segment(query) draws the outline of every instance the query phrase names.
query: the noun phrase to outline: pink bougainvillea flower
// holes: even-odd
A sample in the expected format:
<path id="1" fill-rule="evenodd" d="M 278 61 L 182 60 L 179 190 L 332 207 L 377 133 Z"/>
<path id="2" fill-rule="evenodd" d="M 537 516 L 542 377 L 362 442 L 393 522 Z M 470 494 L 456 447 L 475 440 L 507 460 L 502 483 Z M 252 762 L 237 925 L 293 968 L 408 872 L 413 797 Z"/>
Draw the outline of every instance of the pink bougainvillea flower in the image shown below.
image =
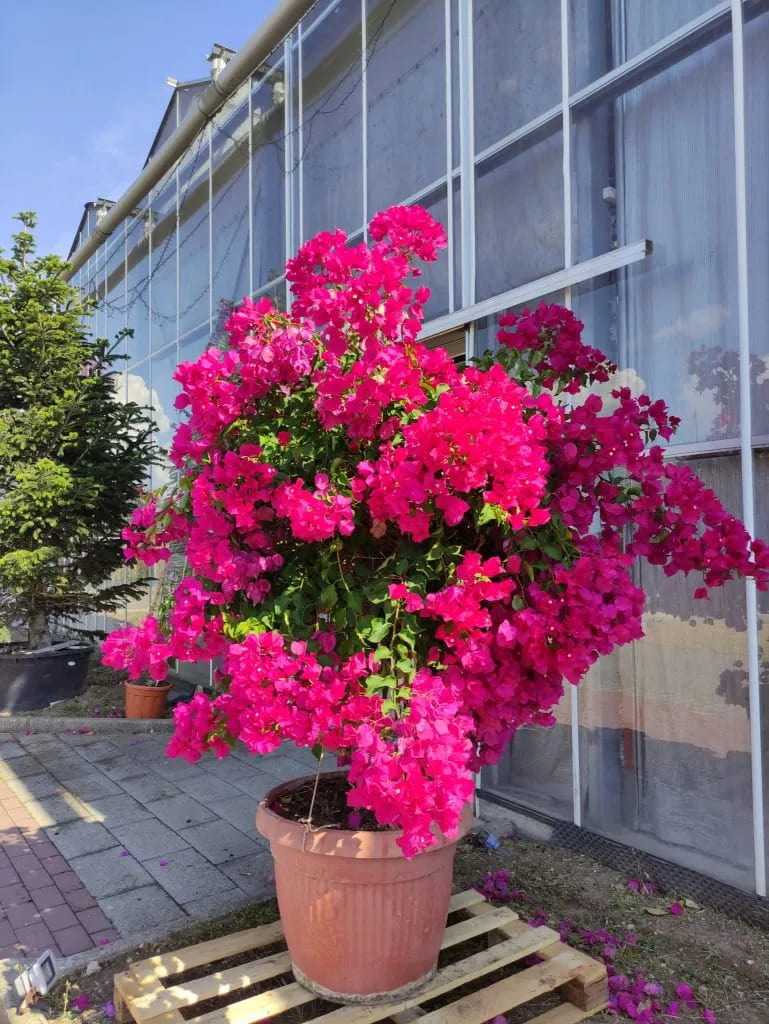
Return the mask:
<path id="1" fill-rule="evenodd" d="M 644 593 L 634 583 L 634 563 L 642 558 L 665 574 L 690 576 L 698 599 L 738 577 L 752 578 L 761 591 L 769 587 L 769 547 L 749 534 L 688 467 L 665 459 L 656 437 L 669 441 L 679 423 L 663 402 L 623 387 L 612 362 L 582 338 L 583 324 L 566 308 L 545 303 L 500 317 L 499 348 L 466 367 L 458 367 L 443 348 L 428 348 L 419 337 L 430 292 L 417 279 L 448 243 L 442 226 L 422 207 L 395 206 L 374 215 L 366 243 L 351 244 L 342 230 L 324 231 L 305 242 L 285 268 L 293 302 L 283 311 L 266 297 L 241 302 L 226 322 L 227 343 L 177 367 L 179 419 L 169 453 L 177 478 L 167 488 L 143 493 L 123 533 L 126 557 L 151 567 L 183 552 L 186 573 L 152 615 L 116 630 L 103 642 L 103 662 L 135 679 L 166 680 L 170 662 L 216 663 L 214 691 L 176 706 L 168 754 L 195 762 L 206 752 L 225 758 L 239 741 L 252 753 L 267 754 L 285 741 L 336 756 L 348 772 L 350 813 L 371 812 L 381 827 L 400 829 L 400 849 L 410 858 L 431 846 L 438 830 L 453 839 L 480 767 L 498 762 L 518 728 L 551 724 L 565 685 L 578 685 L 598 659 L 643 637 Z M 510 879 L 491 878 L 488 891 L 507 903 L 516 898 Z M 619 938 L 596 931 L 593 944 L 611 960 Z M 653 885 L 631 878 L 630 890 L 650 895 Z M 629 1007 L 652 997 L 622 992 Z"/>

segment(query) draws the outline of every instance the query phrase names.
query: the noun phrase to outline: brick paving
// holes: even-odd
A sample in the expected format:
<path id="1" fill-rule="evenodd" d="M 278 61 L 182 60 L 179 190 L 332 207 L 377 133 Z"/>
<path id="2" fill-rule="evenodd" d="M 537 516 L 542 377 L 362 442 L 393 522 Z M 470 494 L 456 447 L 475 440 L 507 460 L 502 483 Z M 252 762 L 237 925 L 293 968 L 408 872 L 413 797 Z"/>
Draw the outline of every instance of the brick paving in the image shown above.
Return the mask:
<path id="1" fill-rule="evenodd" d="M 223 761 L 204 759 L 195 765 L 165 757 L 166 734 L 34 734 L 0 738 L 0 957 L 35 955 L 47 948 L 63 956 L 105 946 L 120 936 L 135 936 L 152 929 L 179 927 L 192 918 L 220 914 L 234 906 L 264 897 L 272 893 L 272 859 L 254 824 L 257 801 L 279 781 L 310 773 L 314 764 L 311 755 L 293 749 L 254 759 L 243 749 Z"/>

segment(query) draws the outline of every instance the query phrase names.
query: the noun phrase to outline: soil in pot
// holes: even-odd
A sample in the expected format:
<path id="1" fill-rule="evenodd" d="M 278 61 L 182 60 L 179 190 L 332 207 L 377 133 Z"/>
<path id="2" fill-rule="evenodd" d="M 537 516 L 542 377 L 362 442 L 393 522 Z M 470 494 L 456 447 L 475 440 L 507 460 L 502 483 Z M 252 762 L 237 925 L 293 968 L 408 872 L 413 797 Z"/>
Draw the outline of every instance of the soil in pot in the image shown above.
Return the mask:
<path id="1" fill-rule="evenodd" d="M 155 686 L 127 682 L 125 684 L 125 719 L 153 719 L 162 717 L 166 708 L 167 697 L 171 689 L 171 683 Z"/>
<path id="2" fill-rule="evenodd" d="M 366 812 L 362 812 L 361 826 L 347 827 L 351 811 L 345 800 L 347 785 L 343 772 L 320 776 L 312 812 L 312 825 L 307 824 L 315 776 L 280 785 L 265 796 L 257 811 L 257 829 L 269 840 L 275 863 L 276 890 L 286 939 L 296 979 L 321 997 L 344 1003 L 373 1002 L 400 998 L 418 990 L 435 972 L 451 894 L 452 870 L 457 842 L 437 833 L 434 846 L 407 861 L 396 842 L 402 833 L 373 824 L 366 830 Z M 467 806 L 458 837 L 469 831 L 473 816 Z"/>

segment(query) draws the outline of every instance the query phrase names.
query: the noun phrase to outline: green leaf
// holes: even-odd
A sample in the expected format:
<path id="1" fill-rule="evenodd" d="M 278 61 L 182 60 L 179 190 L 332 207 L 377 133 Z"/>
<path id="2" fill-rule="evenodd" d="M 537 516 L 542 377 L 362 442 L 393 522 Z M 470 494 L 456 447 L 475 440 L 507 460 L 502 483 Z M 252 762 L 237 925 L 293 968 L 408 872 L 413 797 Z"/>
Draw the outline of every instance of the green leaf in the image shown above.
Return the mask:
<path id="1" fill-rule="evenodd" d="M 338 600 L 337 592 L 333 584 L 329 584 L 320 592 L 319 599 L 320 607 L 327 610 L 333 608 L 336 604 Z"/>
<path id="2" fill-rule="evenodd" d="M 373 643 L 379 643 L 389 632 L 389 624 L 383 619 L 376 618 L 372 621 L 369 633 L 369 640 Z"/>
<path id="3" fill-rule="evenodd" d="M 374 659 L 378 661 L 391 658 L 391 651 L 389 647 L 385 646 L 378 646 L 374 652 Z"/>

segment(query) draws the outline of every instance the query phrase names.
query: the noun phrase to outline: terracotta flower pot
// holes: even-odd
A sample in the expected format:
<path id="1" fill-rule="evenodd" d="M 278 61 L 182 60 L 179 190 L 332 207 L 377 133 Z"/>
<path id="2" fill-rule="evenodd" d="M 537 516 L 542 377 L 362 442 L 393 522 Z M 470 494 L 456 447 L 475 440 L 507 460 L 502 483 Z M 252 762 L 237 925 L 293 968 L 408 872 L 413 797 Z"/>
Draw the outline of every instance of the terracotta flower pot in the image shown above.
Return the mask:
<path id="1" fill-rule="evenodd" d="M 433 848 L 407 861 L 396 843 L 400 831 L 378 832 L 328 829 L 311 832 L 269 810 L 275 800 L 298 785 L 313 781 L 313 776 L 276 786 L 259 804 L 256 819 L 258 831 L 270 841 L 281 918 L 296 980 L 321 996 L 339 1002 L 372 1002 L 399 997 L 419 988 L 435 972 L 451 894 L 453 864 L 457 842 L 439 835 Z M 473 811 L 466 805 L 459 837 L 470 831 Z"/>
<path id="2" fill-rule="evenodd" d="M 171 688 L 171 683 L 160 686 L 148 686 L 126 681 L 125 686 L 125 719 L 153 719 L 162 717 L 166 707 L 167 696 Z"/>

